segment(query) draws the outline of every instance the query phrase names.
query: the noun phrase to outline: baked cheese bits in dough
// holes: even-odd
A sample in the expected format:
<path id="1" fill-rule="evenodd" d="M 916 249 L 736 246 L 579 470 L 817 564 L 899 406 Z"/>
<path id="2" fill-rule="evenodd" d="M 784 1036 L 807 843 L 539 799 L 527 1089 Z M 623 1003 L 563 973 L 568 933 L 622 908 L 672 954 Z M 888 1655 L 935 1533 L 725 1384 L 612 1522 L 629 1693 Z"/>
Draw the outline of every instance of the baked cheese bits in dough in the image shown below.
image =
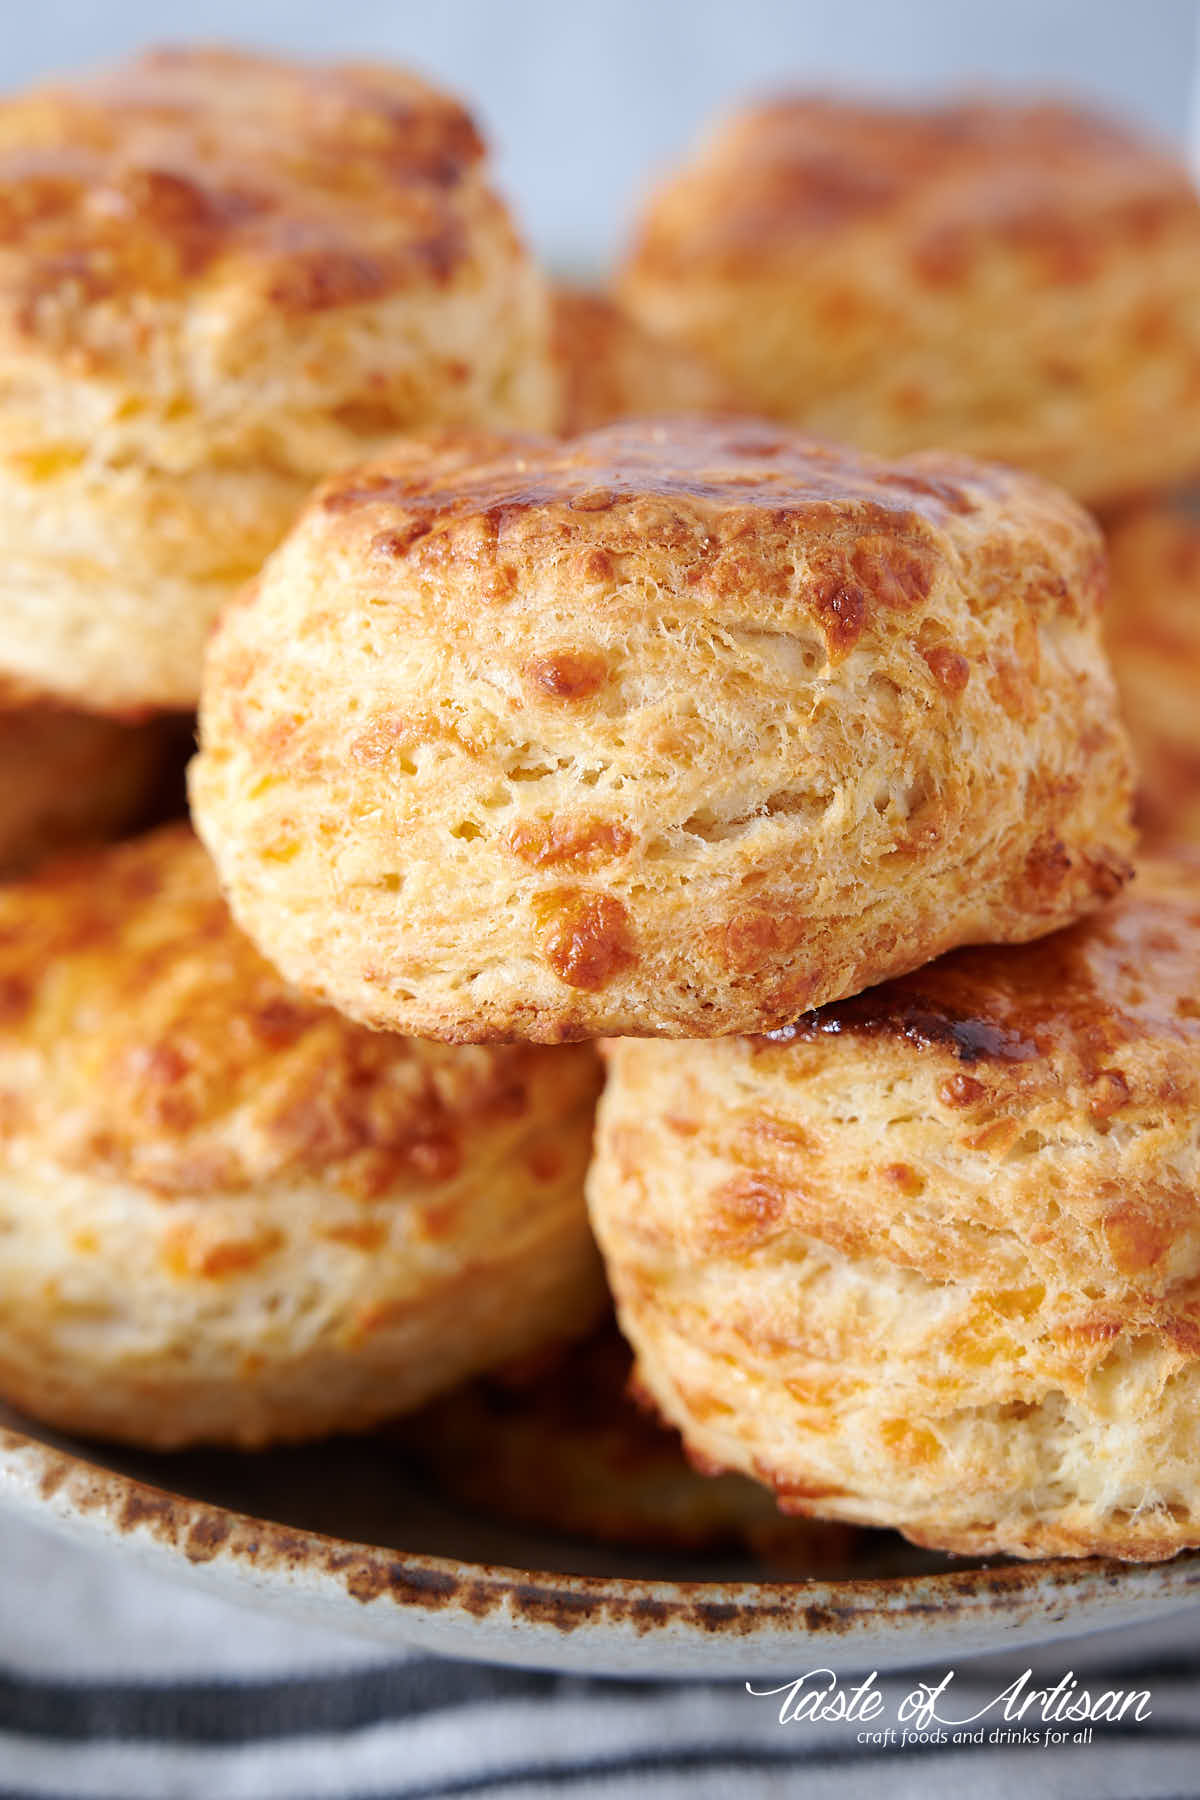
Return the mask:
<path id="1" fill-rule="evenodd" d="M 564 443 L 461 434 L 404 446 L 329 481 L 215 635 L 207 664 L 192 805 L 237 920 L 291 982 L 368 1024 L 456 1042 L 519 1038 L 555 1042 L 606 1034 L 699 1037 L 766 1029 L 971 941 L 1032 939 L 1075 919 L 1115 892 L 1128 872 L 1130 766 L 1099 630 L 1106 568 L 1098 529 L 1068 497 L 1029 476 L 931 453 L 888 464 L 745 420 L 620 424 Z"/>

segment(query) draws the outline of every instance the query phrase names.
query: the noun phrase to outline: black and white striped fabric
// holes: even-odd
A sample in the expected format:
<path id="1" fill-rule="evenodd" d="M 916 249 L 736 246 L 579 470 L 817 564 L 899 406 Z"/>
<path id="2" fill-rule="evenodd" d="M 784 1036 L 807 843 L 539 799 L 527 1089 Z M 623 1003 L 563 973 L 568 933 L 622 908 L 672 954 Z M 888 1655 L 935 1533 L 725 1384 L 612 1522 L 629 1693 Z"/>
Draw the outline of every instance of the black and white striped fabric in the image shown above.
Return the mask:
<path id="1" fill-rule="evenodd" d="M 1095 1726 L 1091 1743 L 862 1743 L 863 1722 L 779 1724 L 780 1696 L 750 1696 L 742 1683 L 631 1683 L 537 1674 L 419 1656 L 398 1659 L 359 1642 L 250 1612 L 0 1516 L 0 1800 L 439 1800 L 478 1795 L 665 1800 L 802 1794 L 809 1800 L 961 1798 L 1007 1800 L 1016 1794 L 1097 1800 L 1193 1800 L 1200 1791 L 1200 1610 L 1157 1627 L 957 1666 L 954 1684 L 957 1717 L 984 1705 L 1030 1666 L 1039 1684 L 1050 1685 L 1071 1670 L 1092 1689 L 1150 1690 L 1149 1718 Z M 919 1679 L 938 1682 L 942 1667 L 878 1680 L 886 1722 Z"/>

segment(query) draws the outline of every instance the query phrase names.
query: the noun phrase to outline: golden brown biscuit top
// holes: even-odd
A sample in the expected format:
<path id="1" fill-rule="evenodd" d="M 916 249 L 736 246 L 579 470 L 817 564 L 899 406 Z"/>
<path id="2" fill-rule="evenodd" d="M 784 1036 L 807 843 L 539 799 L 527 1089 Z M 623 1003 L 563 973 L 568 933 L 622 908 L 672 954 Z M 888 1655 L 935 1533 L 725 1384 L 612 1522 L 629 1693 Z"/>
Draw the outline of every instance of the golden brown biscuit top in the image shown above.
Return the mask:
<path id="1" fill-rule="evenodd" d="M 1200 1087 L 1200 852 L 1181 852 L 1141 862 L 1133 884 L 1102 911 L 1073 927 L 1021 947 L 976 947 L 955 951 L 910 975 L 804 1015 L 791 1025 L 747 1042 L 760 1055 L 837 1037 L 910 1046 L 953 1071 L 943 1089 L 953 1103 L 968 1104 L 998 1080 L 1081 1083 L 1094 1092 L 1093 1106 L 1114 1110 L 1132 1098 L 1144 1072 L 1157 1084 L 1166 1065 L 1194 1092 Z"/>
<path id="2" fill-rule="evenodd" d="M 707 616 L 785 601 L 788 596 L 825 633 L 834 656 L 847 654 L 872 621 L 922 607 L 939 579 L 963 577 L 959 546 L 969 541 L 981 605 L 1015 584 L 1031 606 L 1079 610 L 1097 605 L 1105 582 L 1102 544 L 1092 521 L 1062 494 L 1021 473 L 928 451 L 889 463 L 751 419 L 620 422 L 565 441 L 456 435 L 398 445 L 381 459 L 335 476 L 315 497 L 298 533 L 369 583 L 385 584 L 391 573 L 439 584 L 463 610 L 501 605 L 517 596 L 527 572 L 604 590 L 625 571 L 649 569 L 673 588 L 677 602 Z M 807 580 L 797 583 L 797 552 L 807 564 Z"/>
<path id="3" fill-rule="evenodd" d="M 1085 281 L 1105 247 L 1105 232 L 1146 242 L 1183 211 L 1200 227 L 1200 205 L 1183 166 L 1113 121 L 1062 102 L 980 99 L 922 108 L 792 95 L 754 107 L 728 121 L 699 155 L 654 197 L 634 257 L 645 268 L 758 267 L 790 253 L 802 254 L 859 226 L 884 224 L 903 238 L 918 277 L 936 286 L 962 276 L 976 247 L 996 241 L 1036 259 L 1048 280 Z"/>
<path id="4" fill-rule="evenodd" d="M 470 1141 L 523 1118 L 548 1080 L 563 1112 L 590 1095 L 595 1063 L 586 1046 L 558 1052 L 518 1045 L 482 1049 L 450 1047 L 369 1031 L 289 989 L 233 925 L 206 853 L 181 824 L 117 847 L 60 863 L 35 880 L 0 887 L 0 1155 L 10 1162 L 25 1157 L 116 1176 L 161 1194 L 235 1191 L 277 1176 L 318 1176 L 340 1190 L 368 1201 L 393 1189 L 429 1186 L 454 1178 Z"/>
<path id="5" fill-rule="evenodd" d="M 484 153 L 476 128 L 462 107 L 402 70 L 363 64 L 309 67 L 227 48 L 153 50 L 107 73 L 38 88 L 0 102 L 0 318 L 26 339 L 69 339 L 72 320 L 94 308 L 133 305 L 138 297 L 252 272 L 265 302 L 286 312 L 305 312 L 369 300 L 405 284 L 443 282 L 466 252 L 454 193 Z"/>
<path id="6" fill-rule="evenodd" d="M 368 506 L 393 508 L 416 527 L 412 538 L 470 518 L 502 524 L 515 515 L 539 512 L 563 519 L 622 513 L 645 503 L 820 521 L 851 511 L 907 523 L 921 515 L 933 524 L 977 509 L 980 489 L 997 494 L 1011 484 L 1005 472 L 960 458 L 927 452 L 892 464 L 752 419 L 717 420 L 681 419 L 618 422 L 564 441 L 451 433 L 422 446 L 401 445 L 374 462 L 343 473 L 326 484 L 319 501 L 327 513 L 349 513 Z"/>

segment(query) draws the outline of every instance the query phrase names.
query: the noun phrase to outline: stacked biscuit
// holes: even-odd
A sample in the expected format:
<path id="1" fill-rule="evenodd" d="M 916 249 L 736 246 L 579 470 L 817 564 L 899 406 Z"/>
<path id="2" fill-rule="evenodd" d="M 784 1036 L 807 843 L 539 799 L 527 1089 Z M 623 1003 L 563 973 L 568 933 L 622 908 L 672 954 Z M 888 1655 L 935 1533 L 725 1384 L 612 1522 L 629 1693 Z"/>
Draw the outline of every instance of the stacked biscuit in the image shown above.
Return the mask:
<path id="1" fill-rule="evenodd" d="M 22 704 L 0 728 L 0 754 L 31 765 L 31 781 L 0 775 L 0 858 L 24 860 L 72 837 L 112 833 L 139 804 L 141 728 L 116 722 L 185 716 L 199 701 L 203 647 L 214 618 L 258 569 L 318 477 L 409 430 L 550 428 L 560 405 L 547 289 L 489 181 L 481 140 L 462 107 L 404 72 L 369 65 L 313 69 L 228 51 L 153 52 L 110 74 L 42 89 L 0 105 L 0 406 L 7 422 L 0 505 L 7 545 L 0 672 Z M 457 1050 L 363 1030 L 290 988 L 232 924 L 207 855 L 178 823 L 0 889 L 0 1375 L 12 1401 L 64 1427 L 162 1447 L 195 1442 L 263 1443 L 373 1425 L 499 1359 L 530 1354 L 596 1318 L 604 1291 L 581 1197 L 600 1071 L 588 1046 L 552 1054 L 518 1044 Z"/>
<path id="2" fill-rule="evenodd" d="M 1014 462 L 1061 484 L 1101 514 L 1111 534 L 1114 577 L 1111 652 L 1141 770 L 1141 821 L 1151 839 L 1200 833 L 1200 645 L 1190 617 L 1200 606 L 1200 499 L 1177 491 L 1200 477 L 1200 205 L 1184 167 L 1114 122 L 1059 103 L 968 102 L 918 110 L 792 95 L 734 114 L 650 197 L 620 281 L 621 297 L 641 325 L 708 362 L 746 409 L 886 455 L 936 446 Z"/>
<path id="3" fill-rule="evenodd" d="M 120 829 L 142 810 L 173 736 L 160 721 L 195 710 L 204 637 L 221 606 L 256 570 L 316 478 L 410 426 L 463 421 L 544 428 L 554 408 L 542 286 L 486 178 L 476 128 L 458 105 L 401 72 L 364 68 L 305 70 L 230 52 L 162 51 L 98 78 L 36 89 L 0 105 L 0 401 L 7 445 L 0 463 L 0 524 L 6 545 L 0 671 L 0 869 L 28 865 L 52 843 Z"/>
<path id="4" fill-rule="evenodd" d="M 116 712 L 201 705 L 189 797 L 202 844 L 181 823 L 0 889 L 0 1389 L 41 1418 L 137 1443 L 261 1443 L 373 1425 L 505 1363 L 504 1391 L 530 1396 L 530 1445 L 605 1351 L 556 1362 L 551 1402 L 510 1374 L 589 1334 L 605 1303 L 588 1208 L 641 1388 L 702 1466 L 748 1474 L 792 1510 L 957 1549 L 1161 1556 L 1200 1540 L 1192 1396 L 1200 1361 L 1200 868 L 1181 854 L 1131 869 L 1133 768 L 1105 646 L 1106 555 L 1100 528 L 1043 474 L 1055 466 L 1089 497 L 1200 467 L 1200 445 L 1145 437 L 1143 377 L 1128 361 L 1157 299 L 1161 336 L 1144 381 L 1174 403 L 1200 295 L 1200 207 L 1168 162 L 1061 110 L 980 108 L 908 119 L 828 108 L 773 109 L 661 203 L 669 249 L 615 302 L 545 289 L 486 182 L 471 121 L 407 76 L 188 52 L 12 105 L 14 256 L 12 320 L 34 343 L 7 391 L 47 500 L 17 499 L 13 675 Z M 925 370 L 934 406 L 880 454 L 798 434 L 792 418 L 856 440 L 898 415 L 873 333 L 892 333 L 907 385 L 956 332 L 983 334 L 977 374 Z M 899 331 L 900 262 L 918 241 L 942 273 Z M 1016 297 L 1029 330 L 1024 398 L 990 336 Z M 782 319 L 760 391 L 711 342 L 758 339 Z M 825 393 L 805 359 L 821 320 L 854 338 Z M 618 1536 L 643 1499 L 617 1487 L 612 1502 L 562 1509 Z M 712 1515 L 671 1491 L 674 1537 L 710 1533 Z M 487 1433 L 493 1408 L 465 1402 L 443 1428 Z M 608 1068 L 593 1154 L 598 1040 Z M 966 450 L 1013 456 L 1042 473 L 973 460 Z M 1153 525 L 1123 523 L 1135 564 Z"/>

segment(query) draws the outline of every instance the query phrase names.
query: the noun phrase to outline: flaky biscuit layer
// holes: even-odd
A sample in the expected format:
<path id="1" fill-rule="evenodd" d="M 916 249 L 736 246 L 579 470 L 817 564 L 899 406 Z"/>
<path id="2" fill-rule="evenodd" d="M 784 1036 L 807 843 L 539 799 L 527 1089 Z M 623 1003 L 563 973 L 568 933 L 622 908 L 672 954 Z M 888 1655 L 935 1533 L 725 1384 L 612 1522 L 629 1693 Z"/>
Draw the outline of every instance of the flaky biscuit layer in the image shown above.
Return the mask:
<path id="1" fill-rule="evenodd" d="M 954 1551 L 1162 1558 L 1200 1539 L 1200 861 L 1146 862 L 1128 893 L 1084 924 L 1022 949 L 968 949 L 849 1001 L 805 1015 L 772 1037 L 703 1044 L 612 1042 L 589 1198 L 623 1327 L 636 1350 L 640 1380 L 702 1460 L 757 1475 L 796 1511 L 896 1527 L 918 1542 Z"/>

